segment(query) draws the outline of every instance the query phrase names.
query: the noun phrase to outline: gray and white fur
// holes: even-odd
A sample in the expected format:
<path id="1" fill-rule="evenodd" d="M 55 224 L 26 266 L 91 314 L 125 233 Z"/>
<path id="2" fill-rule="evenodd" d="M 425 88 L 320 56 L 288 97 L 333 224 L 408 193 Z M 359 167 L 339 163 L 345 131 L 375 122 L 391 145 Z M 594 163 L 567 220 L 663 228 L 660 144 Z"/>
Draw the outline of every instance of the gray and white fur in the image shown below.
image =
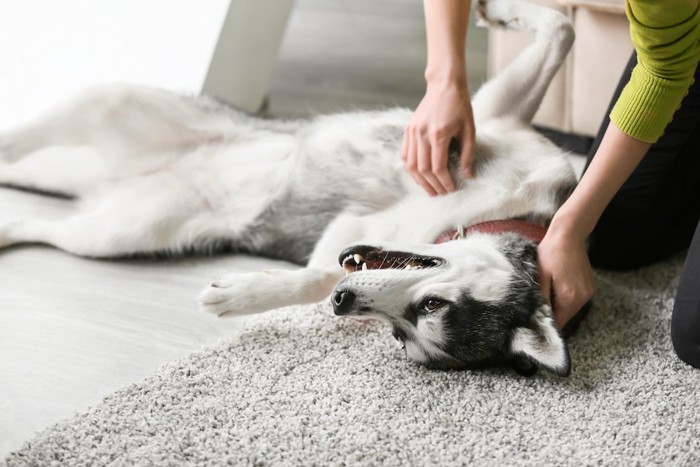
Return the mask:
<path id="1" fill-rule="evenodd" d="M 59 219 L 20 218 L 0 225 L 0 248 L 31 242 L 50 244 L 76 255 L 98 258 L 156 254 L 174 255 L 228 249 L 290 260 L 305 265 L 303 269 L 226 275 L 214 281 L 198 296 L 204 311 L 220 315 L 241 315 L 331 298 L 337 314 L 373 317 L 388 321 L 411 359 L 435 367 L 470 367 L 501 362 L 512 363 L 523 374 L 541 366 L 561 375 L 569 373 L 570 364 L 565 344 L 553 324 L 551 308 L 543 303 L 537 284 L 536 247 L 518 235 L 472 235 L 460 241 L 431 245 L 440 233 L 457 225 L 504 218 L 550 219 L 576 181 L 563 152 L 533 130 L 530 123 L 548 85 L 572 44 L 574 31 L 566 18 L 557 12 L 516 0 L 480 1 L 476 10 L 489 25 L 534 32 L 535 40 L 507 69 L 483 86 L 473 99 L 477 133 L 476 178 L 465 180 L 454 170 L 457 192 L 431 198 L 407 174 L 399 154 L 403 131 L 412 113 L 406 109 L 338 114 L 301 121 L 278 122 L 249 117 L 207 98 L 183 97 L 159 90 L 130 86 L 105 86 L 92 90 L 30 125 L 0 134 L 0 185 L 64 196 L 76 207 L 73 215 Z"/>

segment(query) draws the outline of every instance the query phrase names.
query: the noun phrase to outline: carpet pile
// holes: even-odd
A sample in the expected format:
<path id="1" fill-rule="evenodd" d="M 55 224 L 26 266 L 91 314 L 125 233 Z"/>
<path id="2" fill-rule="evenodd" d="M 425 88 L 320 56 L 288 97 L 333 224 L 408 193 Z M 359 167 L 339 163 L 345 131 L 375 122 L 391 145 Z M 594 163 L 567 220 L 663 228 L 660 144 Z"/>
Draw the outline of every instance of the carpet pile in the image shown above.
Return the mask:
<path id="1" fill-rule="evenodd" d="M 598 289 L 593 309 L 569 343 L 574 367 L 569 379 L 542 374 L 525 379 L 506 369 L 436 372 L 411 364 L 395 345 L 388 328 L 378 323 L 365 324 L 331 316 L 327 304 L 284 309 L 251 318 L 240 335 L 167 365 L 151 377 L 116 392 L 86 412 L 48 428 L 4 460 L 8 466 L 33 465 L 487 465 L 607 465 L 700 465 L 700 372 L 679 361 L 673 351 L 669 333 L 672 303 L 682 262 L 678 259 L 634 273 L 597 273 Z"/>

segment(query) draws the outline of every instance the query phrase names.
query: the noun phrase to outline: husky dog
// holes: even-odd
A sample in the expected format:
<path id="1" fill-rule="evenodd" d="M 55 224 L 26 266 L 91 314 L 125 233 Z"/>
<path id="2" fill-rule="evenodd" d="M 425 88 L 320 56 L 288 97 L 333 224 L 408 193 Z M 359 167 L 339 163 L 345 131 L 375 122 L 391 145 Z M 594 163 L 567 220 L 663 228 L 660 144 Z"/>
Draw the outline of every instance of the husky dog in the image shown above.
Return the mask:
<path id="1" fill-rule="evenodd" d="M 535 40 L 505 71 L 484 85 L 472 100 L 477 128 L 475 178 L 464 180 L 452 160 L 450 169 L 458 191 L 430 198 L 405 170 L 400 155 L 403 131 L 412 113 L 407 109 L 339 114 L 283 123 L 250 117 L 205 98 L 189 98 L 150 88 L 115 86 L 98 88 L 29 126 L 0 134 L 0 185 L 62 196 L 75 205 L 75 215 L 57 220 L 25 218 L 0 225 L 0 247 L 32 242 L 51 244 L 73 254 L 95 258 L 231 250 L 281 258 L 305 265 L 302 269 L 226 275 L 212 282 L 198 297 L 204 311 L 220 315 L 252 314 L 288 305 L 317 302 L 330 296 L 336 315 L 378 318 L 389 323 L 410 359 L 435 368 L 464 368 L 500 363 L 511 364 L 522 374 L 532 374 L 539 366 L 562 376 L 571 372 L 568 350 L 539 291 L 535 243 L 523 233 L 487 233 L 474 228 L 462 239 L 435 245 L 435 238 L 452 227 L 503 219 L 517 219 L 546 225 L 575 184 L 575 176 L 562 151 L 534 131 L 530 124 L 550 81 L 573 43 L 573 29 L 565 17 L 552 10 L 515 0 L 480 1 L 476 10 L 489 25 L 534 32 Z"/>

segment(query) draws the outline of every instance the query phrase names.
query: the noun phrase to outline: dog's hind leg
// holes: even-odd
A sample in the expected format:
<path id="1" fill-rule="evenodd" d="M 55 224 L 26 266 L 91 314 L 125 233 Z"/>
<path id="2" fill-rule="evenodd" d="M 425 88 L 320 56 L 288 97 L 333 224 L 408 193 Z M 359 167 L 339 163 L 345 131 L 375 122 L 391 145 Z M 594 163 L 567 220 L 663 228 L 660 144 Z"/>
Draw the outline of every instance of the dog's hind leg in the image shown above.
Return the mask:
<path id="1" fill-rule="evenodd" d="M 186 98 L 162 90 L 126 85 L 103 85 L 84 92 L 75 99 L 42 117 L 34 123 L 21 128 L 0 133 L 0 161 L 13 162 L 44 148 L 53 146 L 90 147 L 105 156 L 117 156 L 122 163 L 128 163 L 129 156 L 142 158 L 152 154 L 177 151 L 208 142 L 230 138 L 234 129 L 229 114 L 214 106 L 198 105 L 194 99 Z"/>
<path id="2" fill-rule="evenodd" d="M 482 21 L 493 27 L 504 27 L 508 29 L 528 31 L 534 33 L 534 41 L 507 67 L 482 87 L 473 98 L 475 119 L 481 123 L 491 119 L 512 116 L 518 120 L 529 124 L 540 106 L 545 93 L 554 75 L 563 62 L 574 40 L 574 33 L 572 25 L 566 17 L 555 10 L 519 0 L 480 0 L 477 5 L 477 11 Z"/>
<path id="3" fill-rule="evenodd" d="M 178 218 L 174 216 L 170 218 L 159 217 L 151 219 L 120 219 L 106 212 L 94 212 L 76 215 L 62 220 L 20 220 L 0 225 L 0 248 L 19 244 L 34 243 L 48 244 L 79 256 L 98 258 L 115 258 L 156 254 L 178 255 L 188 251 L 217 251 L 227 244 L 226 227 L 219 224 L 215 218 L 207 216 L 200 216 L 189 219 Z"/>
<path id="4" fill-rule="evenodd" d="M 212 251 L 225 245 L 230 235 L 229 225 L 215 213 L 211 212 L 186 190 L 180 194 L 176 189 L 168 191 L 161 186 L 154 190 L 151 184 L 137 182 L 125 187 L 116 189 L 104 195 L 77 204 L 78 210 L 73 216 L 53 220 L 33 219 L 20 219 L 0 224 L 0 248 L 25 243 L 41 243 L 51 245 L 76 255 L 99 258 L 110 258 L 146 254 L 180 254 L 186 251 Z"/>
<path id="5" fill-rule="evenodd" d="M 4 163 L 0 160 L 0 186 L 15 188 L 68 197 L 75 198 L 86 192 L 115 178 L 101 156 L 91 148 L 85 147 L 48 147 L 36 151 L 13 163 Z"/>
<path id="6" fill-rule="evenodd" d="M 203 99 L 198 100 L 182 97 L 162 90 L 133 86 L 105 85 L 85 92 L 76 99 L 28 126 L 0 134 L 0 185 L 76 196 L 90 188 L 134 175 L 154 172 L 178 156 L 208 143 L 233 139 L 241 127 L 240 122 L 234 124 L 232 114 Z"/>
<path id="7" fill-rule="evenodd" d="M 294 305 L 315 303 L 328 298 L 336 285 L 343 277 L 345 272 L 338 262 L 338 256 L 343 249 L 361 239 L 365 230 L 362 217 L 352 216 L 339 216 L 327 228 L 313 253 L 307 267 L 296 270 L 271 270 L 241 274 L 227 274 L 215 281 L 200 294 L 199 299 L 203 311 L 221 316 L 235 316 L 259 313 L 277 308 Z"/>

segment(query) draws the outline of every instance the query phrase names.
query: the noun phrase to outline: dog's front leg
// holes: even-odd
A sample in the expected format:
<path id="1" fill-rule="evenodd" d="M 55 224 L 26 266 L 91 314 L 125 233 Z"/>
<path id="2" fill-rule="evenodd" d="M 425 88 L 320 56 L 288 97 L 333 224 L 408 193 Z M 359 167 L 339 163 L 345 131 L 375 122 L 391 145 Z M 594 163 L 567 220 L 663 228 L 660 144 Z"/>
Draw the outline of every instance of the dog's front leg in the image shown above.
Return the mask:
<path id="1" fill-rule="evenodd" d="M 243 274 L 228 274 L 215 281 L 200 294 L 199 299 L 203 310 L 217 315 L 242 315 L 258 313 L 286 306 L 319 302 L 329 297 L 335 286 L 344 276 L 345 272 L 338 263 L 338 255 L 348 246 L 364 238 L 367 229 L 366 219 L 360 216 L 341 215 L 330 224 L 317 244 L 310 259 L 308 267 L 297 270 L 272 270 Z"/>
<path id="2" fill-rule="evenodd" d="M 227 274 L 215 281 L 200 294 L 199 299 L 203 311 L 222 316 L 226 315 L 233 316 L 254 314 L 291 305 L 315 303 L 326 298 L 343 275 L 343 270 L 338 266 L 327 268 L 317 268 L 309 267 L 296 270 L 271 270 L 242 274 Z"/>

